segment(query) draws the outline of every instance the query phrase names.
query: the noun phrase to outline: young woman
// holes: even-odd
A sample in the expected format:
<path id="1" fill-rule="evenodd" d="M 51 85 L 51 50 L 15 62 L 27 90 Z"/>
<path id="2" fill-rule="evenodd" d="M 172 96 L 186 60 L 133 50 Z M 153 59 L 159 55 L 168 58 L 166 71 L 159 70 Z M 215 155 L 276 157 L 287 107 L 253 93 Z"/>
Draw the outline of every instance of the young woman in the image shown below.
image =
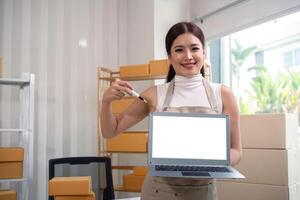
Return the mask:
<path id="1" fill-rule="evenodd" d="M 188 22 L 181 22 L 172 26 L 166 35 L 165 44 L 170 66 L 169 72 L 167 78 L 167 83 L 161 85 L 153 86 L 144 91 L 141 95 L 149 103 L 145 103 L 137 99 L 131 106 L 118 116 L 112 116 L 111 101 L 123 98 L 125 94 L 130 94 L 133 88 L 128 82 L 120 80 L 116 80 L 105 92 L 102 99 L 101 122 L 102 133 L 105 138 L 109 138 L 113 137 L 137 123 L 147 116 L 151 112 L 155 111 L 166 112 L 190 112 L 213 113 L 225 114 L 230 116 L 231 124 L 231 165 L 237 164 L 241 157 L 241 144 L 239 124 L 239 113 L 236 101 L 232 93 L 228 87 L 220 84 L 208 82 L 205 78 L 204 62 L 205 58 L 205 39 L 202 30 L 195 24 Z M 210 179 L 193 180 L 187 179 L 173 178 L 153 177 L 147 176 L 144 183 L 141 195 L 142 199 L 202 199 L 209 200 L 217 198 L 215 181 Z"/>

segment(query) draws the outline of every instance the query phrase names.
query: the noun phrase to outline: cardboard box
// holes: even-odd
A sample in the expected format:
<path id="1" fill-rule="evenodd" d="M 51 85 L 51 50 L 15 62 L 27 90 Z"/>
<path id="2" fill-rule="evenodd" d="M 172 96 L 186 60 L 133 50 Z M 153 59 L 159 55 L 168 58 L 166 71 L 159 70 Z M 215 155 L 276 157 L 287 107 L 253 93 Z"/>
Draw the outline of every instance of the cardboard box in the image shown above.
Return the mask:
<path id="1" fill-rule="evenodd" d="M 91 188 L 91 177 L 89 176 L 85 176 L 79 177 L 56 177 L 52 178 L 49 182 L 49 195 L 51 196 L 70 195 L 90 195 L 92 191 Z"/>
<path id="2" fill-rule="evenodd" d="M 24 157 L 24 149 L 20 147 L 0 147 L 0 162 L 8 162 L 19 161 L 23 161 Z"/>
<path id="3" fill-rule="evenodd" d="M 149 64 L 142 64 L 138 65 L 134 65 L 124 66 L 120 66 L 120 77 L 124 77 L 141 76 L 145 76 L 149 75 Z"/>
<path id="4" fill-rule="evenodd" d="M 147 166 L 137 166 L 133 167 L 133 174 L 137 176 L 146 176 L 148 172 L 148 170 Z"/>
<path id="5" fill-rule="evenodd" d="M 12 190 L 0 190 L 0 200 L 16 200 L 17 198 L 17 196 L 16 191 Z"/>
<path id="6" fill-rule="evenodd" d="M 23 167 L 24 153 L 24 149 L 20 147 L 0 147 L 0 179 L 23 178 Z"/>
<path id="7" fill-rule="evenodd" d="M 239 164 L 234 167 L 246 177 L 245 179 L 241 179 L 229 180 L 235 182 L 241 182 L 261 184 L 268 184 L 272 185 L 285 186 L 295 184 L 300 181 L 300 168 L 296 168 L 300 161 L 300 154 L 299 150 L 282 150 L 260 149 L 243 149 L 242 159 Z"/>
<path id="8" fill-rule="evenodd" d="M 257 114 L 255 115 L 241 115 L 240 120 L 240 127 L 242 140 L 242 144 L 243 148 L 258 148 L 281 149 L 288 149 L 299 148 L 299 140 L 297 140 L 298 124 L 298 114 Z"/>
<path id="9" fill-rule="evenodd" d="M 93 191 L 91 194 L 87 195 L 78 195 L 76 196 L 72 195 L 56 196 L 53 198 L 56 200 L 95 200 L 95 194 Z"/>
<path id="10" fill-rule="evenodd" d="M 22 178 L 23 176 L 23 162 L 0 162 L 0 179 L 9 179 Z"/>
<path id="11" fill-rule="evenodd" d="M 123 180 L 124 190 L 129 191 L 136 192 L 140 192 L 142 188 L 144 182 L 145 176 L 137 176 L 133 174 L 128 174 L 123 176 Z"/>
<path id="12" fill-rule="evenodd" d="M 167 59 L 162 59 L 164 60 L 151 60 L 149 63 L 149 71 L 150 75 L 167 75 L 169 70 L 169 64 Z"/>
<path id="13" fill-rule="evenodd" d="M 107 139 L 106 142 L 106 150 L 109 152 L 125 152 L 134 153 L 132 152 L 139 153 L 146 153 L 147 151 L 148 133 L 146 132 L 125 132 L 127 133 L 122 133 L 115 137 L 111 139 Z"/>
<path id="14" fill-rule="evenodd" d="M 289 186 L 279 186 L 259 184 L 242 183 L 236 182 L 227 182 L 219 181 L 217 182 L 218 194 L 218 199 L 221 200 L 299 200 L 300 195 L 299 190 L 299 186 L 300 185 L 296 184 Z"/>
<path id="15" fill-rule="evenodd" d="M 112 113 L 114 114 L 118 114 L 123 112 L 128 106 L 132 104 L 135 99 L 134 97 L 125 97 L 120 100 L 116 100 L 112 102 Z"/>

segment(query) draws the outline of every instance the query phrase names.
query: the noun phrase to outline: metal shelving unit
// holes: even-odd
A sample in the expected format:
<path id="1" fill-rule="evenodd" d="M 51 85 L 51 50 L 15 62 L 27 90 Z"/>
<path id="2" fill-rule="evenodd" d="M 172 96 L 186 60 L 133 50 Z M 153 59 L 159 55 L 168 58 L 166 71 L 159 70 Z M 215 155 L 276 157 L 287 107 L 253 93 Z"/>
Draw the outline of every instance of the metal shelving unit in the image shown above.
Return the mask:
<path id="1" fill-rule="evenodd" d="M 19 142 L 19 146 L 24 148 L 23 173 L 23 177 L 18 179 L 0 179 L 0 188 L 1 190 L 2 184 L 17 191 L 17 200 L 29 200 L 32 196 L 33 170 L 33 145 L 34 123 L 34 92 L 35 78 L 33 74 L 23 73 L 20 79 L 15 78 L 11 79 L 7 78 L 0 78 L 0 86 L 2 87 L 9 86 L 18 87 L 19 93 L 20 104 L 19 121 L 19 127 L 15 128 L 0 128 L 0 137 L 4 134 L 20 134 L 21 137 Z"/>

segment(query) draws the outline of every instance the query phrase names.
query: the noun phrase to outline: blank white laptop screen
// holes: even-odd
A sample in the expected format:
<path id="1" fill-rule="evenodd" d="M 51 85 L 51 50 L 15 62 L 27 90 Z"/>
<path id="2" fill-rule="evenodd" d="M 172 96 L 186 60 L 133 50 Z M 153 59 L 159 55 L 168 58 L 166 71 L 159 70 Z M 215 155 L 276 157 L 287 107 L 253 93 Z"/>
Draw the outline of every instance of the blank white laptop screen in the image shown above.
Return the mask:
<path id="1" fill-rule="evenodd" d="M 226 118 L 198 117 L 153 116 L 152 157 L 155 158 L 201 159 L 214 160 L 226 160 L 227 153 L 226 142 Z"/>

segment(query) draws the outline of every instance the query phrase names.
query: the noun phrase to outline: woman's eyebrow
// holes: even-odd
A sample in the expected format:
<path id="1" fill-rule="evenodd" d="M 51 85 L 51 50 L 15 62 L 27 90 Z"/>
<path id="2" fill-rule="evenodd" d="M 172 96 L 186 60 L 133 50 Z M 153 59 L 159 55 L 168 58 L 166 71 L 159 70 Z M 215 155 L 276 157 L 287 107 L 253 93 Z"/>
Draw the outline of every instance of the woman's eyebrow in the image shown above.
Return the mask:
<path id="1" fill-rule="evenodd" d="M 193 47 L 196 46 L 200 46 L 200 44 L 196 43 L 190 45 Z"/>
<path id="2" fill-rule="evenodd" d="M 182 45 L 177 45 L 172 48 L 183 48 L 186 46 Z M 200 44 L 196 43 L 194 43 L 189 46 L 191 47 L 200 46 Z"/>
<path id="3" fill-rule="evenodd" d="M 174 48 L 183 48 L 185 46 L 183 45 L 178 45 L 174 46 Z"/>

